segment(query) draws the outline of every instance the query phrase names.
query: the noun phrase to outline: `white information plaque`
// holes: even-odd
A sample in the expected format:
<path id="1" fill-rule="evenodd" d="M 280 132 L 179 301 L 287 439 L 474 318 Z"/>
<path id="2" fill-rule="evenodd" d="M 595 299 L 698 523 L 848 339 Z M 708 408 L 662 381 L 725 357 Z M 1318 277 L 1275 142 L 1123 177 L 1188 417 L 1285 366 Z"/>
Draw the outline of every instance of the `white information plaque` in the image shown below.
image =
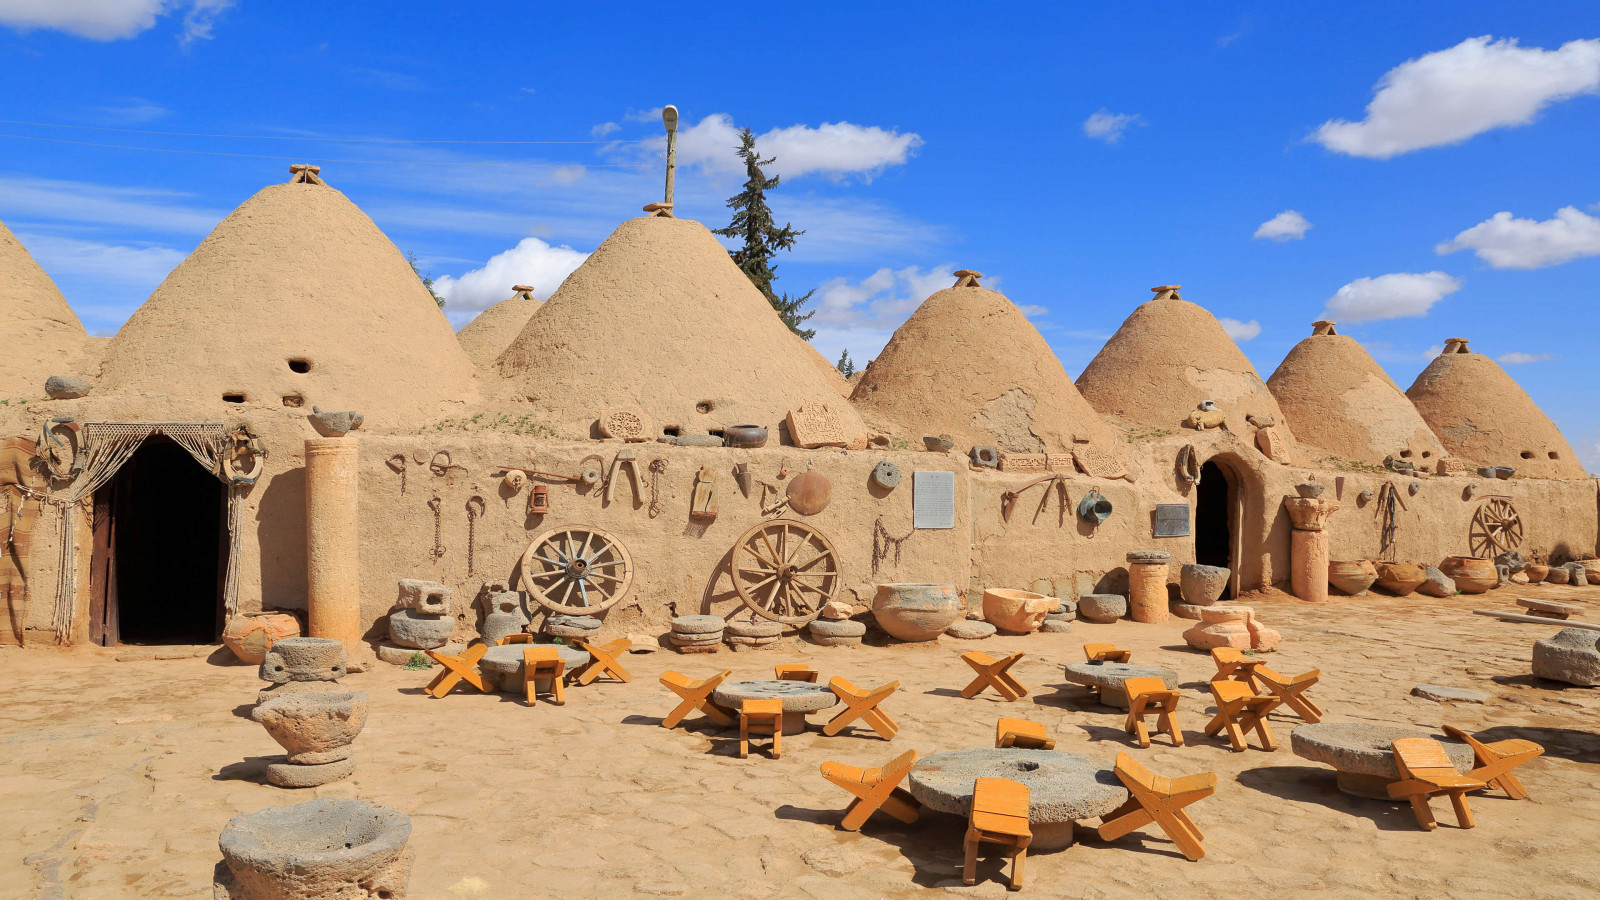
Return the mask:
<path id="1" fill-rule="evenodd" d="M 913 472 L 913 523 L 915 529 L 953 529 L 955 524 L 955 473 L 948 471 L 919 471 Z"/>

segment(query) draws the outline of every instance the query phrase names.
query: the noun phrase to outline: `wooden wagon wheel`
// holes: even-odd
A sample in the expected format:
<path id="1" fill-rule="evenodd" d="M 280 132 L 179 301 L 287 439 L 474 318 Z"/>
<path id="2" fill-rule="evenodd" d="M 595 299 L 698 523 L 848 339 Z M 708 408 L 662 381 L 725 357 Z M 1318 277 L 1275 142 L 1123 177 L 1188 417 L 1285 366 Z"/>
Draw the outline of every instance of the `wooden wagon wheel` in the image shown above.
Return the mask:
<path id="1" fill-rule="evenodd" d="M 838 556 L 831 542 L 819 532 L 802 522 L 786 519 L 764 521 L 743 534 L 734 547 L 731 566 L 735 587 L 742 601 L 753 613 L 767 619 L 793 625 L 808 624 L 819 615 L 823 605 L 835 598 L 841 584 Z"/>
<path id="2" fill-rule="evenodd" d="M 521 557 L 521 588 L 546 609 L 561 614 L 590 615 L 605 611 L 620 602 L 629 592 L 634 573 L 629 552 L 613 535 L 596 528 L 577 526 L 550 530 L 536 537 Z"/>
<path id="3" fill-rule="evenodd" d="M 1492 559 L 1500 554 L 1517 549 L 1522 542 L 1523 528 L 1520 517 L 1510 501 L 1499 498 L 1492 498 L 1480 506 L 1474 515 L 1469 528 L 1469 545 L 1475 557 Z"/>

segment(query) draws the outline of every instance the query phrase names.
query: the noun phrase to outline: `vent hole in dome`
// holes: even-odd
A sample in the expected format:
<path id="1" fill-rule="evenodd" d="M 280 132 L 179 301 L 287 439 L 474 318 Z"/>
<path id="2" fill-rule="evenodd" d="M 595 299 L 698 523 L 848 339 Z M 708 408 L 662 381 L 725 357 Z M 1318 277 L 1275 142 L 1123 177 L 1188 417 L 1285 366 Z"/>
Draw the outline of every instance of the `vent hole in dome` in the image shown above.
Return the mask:
<path id="1" fill-rule="evenodd" d="M 225 393 L 222 398 L 224 402 L 230 403 L 241 404 L 246 401 L 246 395 L 242 393 Z"/>
<path id="2" fill-rule="evenodd" d="M 1523 459 L 1533 459 L 1536 455 L 1531 451 L 1525 450 L 1520 452 L 1520 457 Z"/>
<path id="3" fill-rule="evenodd" d="M 304 397 L 298 394 L 292 394 L 282 396 L 282 403 L 285 407 L 298 408 L 302 407 L 304 403 Z"/>
<path id="4" fill-rule="evenodd" d="M 311 366 L 310 360 L 297 358 L 288 360 L 288 365 L 291 371 L 300 374 L 309 373 Z"/>
<path id="5" fill-rule="evenodd" d="M 1558 452 L 1554 451 L 1549 451 L 1547 455 L 1549 459 L 1554 460 L 1560 459 Z"/>
<path id="6" fill-rule="evenodd" d="M 1407 449 L 1400 452 L 1400 456 L 1403 458 L 1409 458 L 1413 455 L 1411 450 Z"/>
<path id="7" fill-rule="evenodd" d="M 1427 459 L 1432 456 L 1431 451 L 1423 451 L 1421 455 L 1423 459 Z"/>
<path id="8" fill-rule="evenodd" d="M 702 401 L 697 403 L 695 408 L 698 413 L 703 414 L 708 414 L 714 409 L 714 404 L 710 401 Z"/>

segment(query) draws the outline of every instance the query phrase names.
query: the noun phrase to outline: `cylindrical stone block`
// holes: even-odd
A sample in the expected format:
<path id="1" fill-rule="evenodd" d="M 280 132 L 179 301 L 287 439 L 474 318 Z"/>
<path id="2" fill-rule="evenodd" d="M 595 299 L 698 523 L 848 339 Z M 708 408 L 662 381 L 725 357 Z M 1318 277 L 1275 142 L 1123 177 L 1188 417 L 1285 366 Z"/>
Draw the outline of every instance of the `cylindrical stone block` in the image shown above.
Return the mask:
<path id="1" fill-rule="evenodd" d="M 1129 601 L 1131 618 L 1136 622 L 1147 623 L 1165 623 L 1169 617 L 1168 593 L 1167 588 L 1168 567 L 1167 563 L 1142 563 L 1136 562 L 1129 565 Z"/>
<path id="2" fill-rule="evenodd" d="M 353 659 L 362 648 L 361 635 L 358 554 L 358 440 L 348 437 L 307 439 L 305 445 L 308 587 L 308 629 L 311 636 L 339 640 Z"/>
<path id="3" fill-rule="evenodd" d="M 1324 531 L 1308 531 L 1295 529 L 1291 533 L 1291 584 L 1293 593 L 1302 600 L 1322 603 L 1328 599 L 1328 584 L 1330 553 L 1328 532 Z"/>

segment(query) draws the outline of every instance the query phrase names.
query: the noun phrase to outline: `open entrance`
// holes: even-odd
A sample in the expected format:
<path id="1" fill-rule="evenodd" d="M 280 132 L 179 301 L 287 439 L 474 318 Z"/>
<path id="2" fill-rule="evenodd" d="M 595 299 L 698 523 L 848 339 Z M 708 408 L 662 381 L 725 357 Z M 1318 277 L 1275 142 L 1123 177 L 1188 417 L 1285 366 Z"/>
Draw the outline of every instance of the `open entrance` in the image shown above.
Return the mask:
<path id="1" fill-rule="evenodd" d="M 1197 489 L 1194 530 L 1196 560 L 1198 564 L 1234 568 L 1233 551 L 1234 516 L 1231 496 L 1233 487 L 1224 468 L 1213 461 L 1208 461 L 1201 467 L 1201 479 Z M 1231 599 L 1238 574 L 1236 569 L 1221 599 Z"/>
<path id="2" fill-rule="evenodd" d="M 149 436 L 115 476 L 95 493 L 94 546 L 92 566 L 90 636 L 95 644 L 202 644 L 216 641 L 222 625 L 222 587 L 226 572 L 228 547 L 225 523 L 226 488 L 218 478 L 200 466 L 189 452 L 165 436 Z"/>

